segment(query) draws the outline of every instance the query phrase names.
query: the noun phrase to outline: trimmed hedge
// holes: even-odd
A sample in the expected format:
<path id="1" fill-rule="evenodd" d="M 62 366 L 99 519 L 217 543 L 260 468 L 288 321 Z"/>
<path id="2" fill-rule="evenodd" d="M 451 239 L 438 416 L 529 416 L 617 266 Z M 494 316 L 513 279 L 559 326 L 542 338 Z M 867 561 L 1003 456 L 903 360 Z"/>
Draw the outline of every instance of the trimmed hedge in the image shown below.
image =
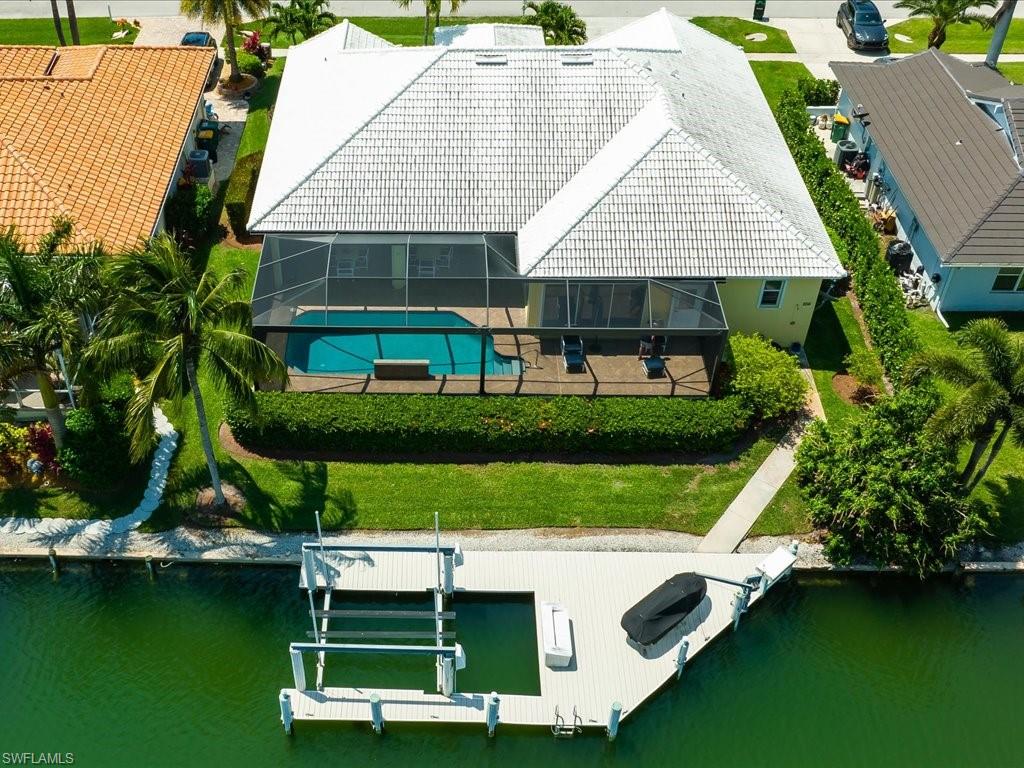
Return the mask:
<path id="1" fill-rule="evenodd" d="M 516 397 L 512 396 L 460 397 L 432 395 L 354 395 L 283 392 L 257 392 L 257 410 L 253 414 L 231 405 L 226 416 L 236 439 L 246 447 L 302 451 L 315 450 L 374 454 L 467 453 L 504 454 L 527 453 L 608 453 L 621 454 L 670 451 L 709 452 L 729 450 L 750 424 L 752 413 L 741 397 L 731 395 L 722 399 L 640 398 Z"/>
<path id="2" fill-rule="evenodd" d="M 237 159 L 236 163 L 231 175 L 226 193 L 224 205 L 232 230 L 237 238 L 246 234 L 248 221 L 259 172 L 263 158 L 263 152 L 256 152 Z"/>
<path id="3" fill-rule="evenodd" d="M 776 107 L 776 118 L 815 205 L 826 227 L 840 239 L 846 248 L 839 253 L 845 268 L 852 274 L 855 288 L 873 344 L 890 376 L 897 381 L 904 364 L 920 346 L 908 322 L 902 291 L 895 276 L 884 260 L 879 238 L 862 211 L 856 198 L 836 167 L 829 159 L 822 144 L 812 134 L 804 100 L 798 93 L 786 91 Z"/>

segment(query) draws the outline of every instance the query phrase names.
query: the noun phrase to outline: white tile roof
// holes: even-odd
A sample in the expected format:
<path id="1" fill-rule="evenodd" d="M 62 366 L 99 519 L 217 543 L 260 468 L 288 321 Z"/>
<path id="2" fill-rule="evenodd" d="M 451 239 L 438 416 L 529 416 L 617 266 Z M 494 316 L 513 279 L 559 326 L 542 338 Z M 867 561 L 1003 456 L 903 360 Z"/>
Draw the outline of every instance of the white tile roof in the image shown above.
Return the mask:
<path id="1" fill-rule="evenodd" d="M 543 31 L 540 26 L 525 24 L 475 23 L 477 24 L 438 26 L 434 31 L 434 40 L 436 45 L 451 47 L 477 48 L 545 46 Z"/>
<path id="2" fill-rule="evenodd" d="M 417 48 L 337 52 L 327 56 L 310 41 L 290 54 L 252 210 L 251 229 L 262 232 L 517 232 L 521 272 L 537 275 L 700 277 L 758 276 L 835 277 L 843 271 L 743 53 L 724 41 L 662 10 L 583 48 Z"/>

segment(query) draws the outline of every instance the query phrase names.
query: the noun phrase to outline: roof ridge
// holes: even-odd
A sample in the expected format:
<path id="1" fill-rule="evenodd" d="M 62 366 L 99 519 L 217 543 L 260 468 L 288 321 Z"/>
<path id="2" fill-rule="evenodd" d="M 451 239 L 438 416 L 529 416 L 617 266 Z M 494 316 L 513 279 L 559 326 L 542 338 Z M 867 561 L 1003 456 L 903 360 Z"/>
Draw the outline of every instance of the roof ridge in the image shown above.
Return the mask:
<path id="1" fill-rule="evenodd" d="M 0 135 L 0 147 L 21 166 L 27 177 L 43 192 L 47 198 L 61 213 L 72 221 L 75 230 L 86 240 L 96 240 L 90 233 L 75 221 L 73 213 L 64 200 L 53 192 L 50 187 L 42 177 L 7 137 Z"/>
<path id="2" fill-rule="evenodd" d="M 258 218 L 253 218 L 249 224 L 249 228 L 257 226 L 294 192 L 305 183 L 321 168 L 357 136 L 385 110 L 389 107 L 441 59 L 451 48 L 433 46 L 425 49 L 421 47 L 409 49 L 413 51 L 428 50 L 437 50 L 438 54 L 425 63 L 414 76 L 404 82 L 402 86 L 348 134 L 341 143 L 335 146 L 293 185 L 288 188 L 275 199 L 262 213 Z"/>
<path id="3" fill-rule="evenodd" d="M 647 69 L 637 64 L 641 73 L 655 88 L 667 112 L 667 118 L 682 138 L 696 151 L 704 155 L 713 167 L 729 179 L 756 204 L 768 211 L 786 225 L 787 229 L 797 235 L 798 241 L 809 248 L 815 255 L 830 261 L 829 255 L 787 217 L 759 194 L 734 171 L 723 163 L 718 157 L 687 131 L 683 127 L 669 107 L 669 95 L 663 84 Z M 834 260 L 839 264 L 837 255 Z"/>
<path id="4" fill-rule="evenodd" d="M 1010 180 L 1008 185 L 995 199 L 991 205 L 986 208 L 977 220 L 957 242 L 953 246 L 948 255 L 949 260 L 952 261 L 960 250 L 967 242 L 987 221 L 989 217 L 1008 197 L 1024 179 L 1024 175 L 1019 172 L 1016 177 Z"/>

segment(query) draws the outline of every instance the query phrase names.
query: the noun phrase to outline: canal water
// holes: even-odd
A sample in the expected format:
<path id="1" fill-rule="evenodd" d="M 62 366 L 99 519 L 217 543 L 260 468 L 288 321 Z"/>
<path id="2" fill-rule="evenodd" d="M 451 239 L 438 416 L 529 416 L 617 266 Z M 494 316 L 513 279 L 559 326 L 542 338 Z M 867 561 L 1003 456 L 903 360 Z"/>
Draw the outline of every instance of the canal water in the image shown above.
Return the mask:
<path id="1" fill-rule="evenodd" d="M 277 691 L 291 682 L 287 643 L 302 639 L 309 624 L 295 569 L 173 565 L 151 583 L 140 564 L 67 564 L 56 582 L 39 563 L 0 563 L 0 752 L 72 753 L 77 766 L 247 766 L 328 765 L 419 766 L 747 766 L 1007 766 L 1024 764 L 1019 724 L 1024 677 L 1024 577 L 983 576 L 918 582 L 895 577 L 801 577 L 777 588 L 745 617 L 737 634 L 728 633 L 688 664 L 682 682 L 670 685 L 624 723 L 615 744 L 596 734 L 557 742 L 545 731 L 499 726 L 497 737 L 488 741 L 483 727 L 389 726 L 381 738 L 362 725 L 296 725 L 296 735 L 286 738 L 278 720 Z M 520 606 L 470 601 L 458 607 L 458 637 L 468 645 L 472 685 L 529 688 L 537 677 L 524 636 L 533 622 Z M 412 670 L 378 659 L 351 672 L 366 684 L 393 685 L 413 674 L 432 682 L 432 669 Z"/>

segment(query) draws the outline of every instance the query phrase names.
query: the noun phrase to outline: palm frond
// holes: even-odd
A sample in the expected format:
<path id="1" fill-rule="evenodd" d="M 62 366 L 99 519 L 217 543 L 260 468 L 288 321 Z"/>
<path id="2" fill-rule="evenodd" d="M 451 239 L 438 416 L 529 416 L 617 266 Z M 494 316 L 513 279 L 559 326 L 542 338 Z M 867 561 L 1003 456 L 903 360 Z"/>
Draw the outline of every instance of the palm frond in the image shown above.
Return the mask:
<path id="1" fill-rule="evenodd" d="M 998 318 L 981 318 L 969 322 L 955 334 L 956 342 L 963 347 L 969 347 L 979 351 L 991 375 L 1007 387 L 1014 368 L 1015 347 L 1005 322 Z"/>
<path id="2" fill-rule="evenodd" d="M 985 362 L 969 350 L 958 353 L 930 350 L 916 354 L 905 366 L 903 376 L 908 383 L 915 383 L 929 376 L 934 376 L 958 386 L 968 387 L 985 378 L 983 366 Z"/>

